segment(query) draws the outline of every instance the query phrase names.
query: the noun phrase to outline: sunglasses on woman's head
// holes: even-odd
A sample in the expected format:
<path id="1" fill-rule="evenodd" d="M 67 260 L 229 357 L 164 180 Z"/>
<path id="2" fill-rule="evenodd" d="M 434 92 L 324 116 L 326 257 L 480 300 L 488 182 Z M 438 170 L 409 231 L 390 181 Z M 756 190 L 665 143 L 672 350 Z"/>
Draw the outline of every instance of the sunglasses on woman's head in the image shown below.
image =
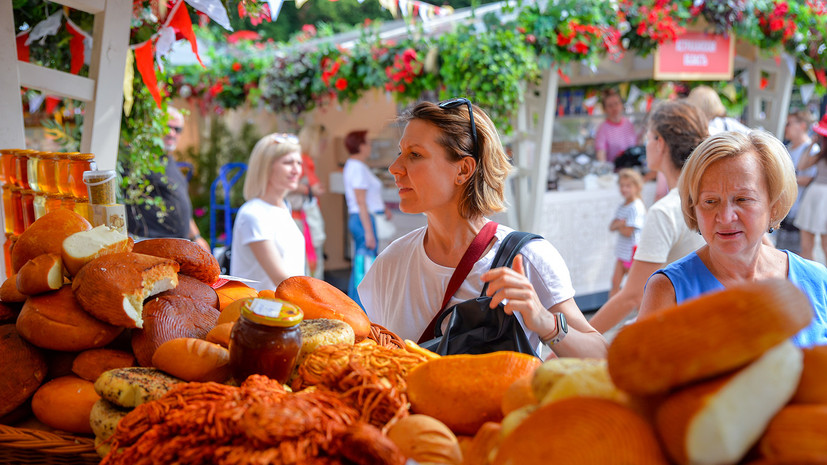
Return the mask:
<path id="1" fill-rule="evenodd" d="M 278 133 L 276 134 L 271 134 L 272 141 L 279 144 L 284 143 L 294 144 L 299 145 L 299 140 L 297 136 L 293 134 L 285 133 Z"/>
<path id="2" fill-rule="evenodd" d="M 466 98 L 455 98 L 444 101 L 438 103 L 439 108 L 444 109 L 452 109 L 463 105 L 467 105 L 470 121 L 470 127 L 473 143 L 473 157 L 478 160 L 479 159 L 477 151 L 478 147 L 477 133 L 471 101 Z"/>

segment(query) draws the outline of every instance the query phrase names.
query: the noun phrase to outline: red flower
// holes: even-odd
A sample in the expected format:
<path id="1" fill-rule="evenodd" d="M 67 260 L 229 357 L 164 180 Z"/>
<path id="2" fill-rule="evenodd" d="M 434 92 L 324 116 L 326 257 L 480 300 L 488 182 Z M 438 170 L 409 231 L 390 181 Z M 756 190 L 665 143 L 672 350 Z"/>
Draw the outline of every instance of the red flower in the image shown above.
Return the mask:
<path id="1" fill-rule="evenodd" d="M 232 70 L 236 72 L 240 71 L 242 67 L 242 65 L 238 62 L 234 62 L 232 65 Z"/>
<path id="2" fill-rule="evenodd" d="M 342 91 L 346 89 L 348 84 L 347 80 L 344 78 L 340 78 L 335 82 L 335 87 L 340 91 Z"/>
<path id="3" fill-rule="evenodd" d="M 525 34 L 526 30 L 524 27 L 520 26 L 518 28 L 517 26 L 517 31 L 522 34 Z"/>
<path id="4" fill-rule="evenodd" d="M 784 27 L 784 22 L 782 19 L 778 18 L 774 18 L 772 19 L 771 19 L 769 24 L 769 28 L 771 32 L 776 32 L 780 30 Z"/>
<path id="5" fill-rule="evenodd" d="M 533 34 L 530 34 L 526 35 L 526 41 L 531 44 L 533 44 L 536 42 L 536 38 Z"/>
<path id="6" fill-rule="evenodd" d="M 557 38 L 557 42 L 558 46 L 564 47 L 571 43 L 574 34 L 569 35 L 567 36 L 559 32 L 558 31 Z"/>
<path id="7" fill-rule="evenodd" d="M 584 42 L 576 42 L 573 47 L 575 52 L 581 54 L 585 54 L 584 55 L 588 53 L 589 49 L 588 45 Z"/>
<path id="8" fill-rule="evenodd" d="M 313 24 L 306 24 L 302 26 L 302 32 L 311 36 L 315 36 L 317 34 L 317 30 Z"/>

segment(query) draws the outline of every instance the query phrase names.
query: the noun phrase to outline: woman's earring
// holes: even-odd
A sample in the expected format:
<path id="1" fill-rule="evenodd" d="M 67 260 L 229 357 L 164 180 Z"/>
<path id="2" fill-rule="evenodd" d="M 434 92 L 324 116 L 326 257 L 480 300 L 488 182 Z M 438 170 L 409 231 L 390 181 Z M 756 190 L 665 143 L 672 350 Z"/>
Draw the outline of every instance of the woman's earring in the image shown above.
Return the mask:
<path id="1" fill-rule="evenodd" d="M 772 234 L 775 230 L 775 228 L 771 227 L 768 229 L 768 233 Z"/>

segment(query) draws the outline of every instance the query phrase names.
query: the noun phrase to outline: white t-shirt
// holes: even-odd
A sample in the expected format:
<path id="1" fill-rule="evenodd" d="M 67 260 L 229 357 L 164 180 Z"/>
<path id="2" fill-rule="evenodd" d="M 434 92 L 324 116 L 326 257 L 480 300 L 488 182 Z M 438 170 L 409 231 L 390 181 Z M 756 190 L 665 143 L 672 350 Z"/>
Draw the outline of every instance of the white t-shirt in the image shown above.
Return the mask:
<path id="1" fill-rule="evenodd" d="M 634 259 L 639 261 L 668 264 L 686 255 L 704 245 L 705 241 L 702 236 L 687 227 L 681 209 L 679 193 L 677 188 L 673 188 L 669 193 L 653 205 L 647 213 Z"/>
<path id="2" fill-rule="evenodd" d="M 787 146 L 788 152 L 790 155 L 794 166 L 797 167 L 803 153 L 808 147 L 812 147 L 809 153 L 811 156 L 820 152 L 820 146 L 816 143 L 806 142 L 794 148 Z M 797 199 L 792 206 L 786 218 L 789 220 L 793 220 L 796 216 L 800 202 L 806 187 L 799 186 Z M 815 164 L 814 165 L 800 173 L 796 167 L 796 175 L 799 176 L 815 177 L 817 173 Z"/>
<path id="3" fill-rule="evenodd" d="M 632 260 L 632 253 L 634 248 L 638 243 L 643 226 L 646 213 L 645 203 L 639 198 L 628 204 L 624 203 L 619 206 L 614 217 L 616 219 L 621 219 L 625 221 L 625 226 L 634 228 L 632 235 L 628 236 L 618 233 L 615 251 L 615 257 L 626 262 Z"/>
<path id="4" fill-rule="evenodd" d="M 364 162 L 355 159 L 351 157 L 346 161 L 343 171 L 343 178 L 345 197 L 349 214 L 359 213 L 359 208 L 354 190 L 359 189 L 366 190 L 366 204 L 371 213 L 381 212 L 385 210 L 385 205 L 382 199 L 382 184 L 379 179 Z"/>
<path id="5" fill-rule="evenodd" d="M 744 134 L 748 133 L 752 130 L 733 117 L 715 117 L 709 121 L 708 130 L 710 136 L 726 131 L 732 131 Z"/>
<path id="6" fill-rule="evenodd" d="M 394 332 L 404 339 L 418 340 L 440 308 L 449 281 L 455 269 L 435 264 L 425 253 L 423 242 L 427 226 L 415 230 L 396 240 L 380 253 L 360 284 L 358 288 L 360 298 L 370 320 Z M 547 240 L 533 240 L 524 245 L 521 251 L 527 276 L 534 287 L 543 306 L 548 308 L 575 296 L 568 269 L 558 251 Z M 488 270 L 502 241 L 512 229 L 499 224 L 495 236 L 497 241 L 488 252 L 476 262 L 466 279 L 449 302 L 449 306 L 478 297 L 483 287 L 480 276 Z M 525 330 L 530 342 L 538 354 L 541 346 L 538 334 Z M 519 320 L 525 329 L 521 316 L 517 314 Z"/>
<path id="7" fill-rule="evenodd" d="M 261 199 L 256 198 L 245 202 L 238 211 L 233 228 L 232 253 L 230 267 L 230 275 L 259 281 L 250 285 L 257 290 L 275 289 L 275 284 L 260 265 L 248 244 L 264 240 L 273 240 L 288 276 L 305 275 L 305 238 L 292 218 L 289 209 L 273 205 Z"/>

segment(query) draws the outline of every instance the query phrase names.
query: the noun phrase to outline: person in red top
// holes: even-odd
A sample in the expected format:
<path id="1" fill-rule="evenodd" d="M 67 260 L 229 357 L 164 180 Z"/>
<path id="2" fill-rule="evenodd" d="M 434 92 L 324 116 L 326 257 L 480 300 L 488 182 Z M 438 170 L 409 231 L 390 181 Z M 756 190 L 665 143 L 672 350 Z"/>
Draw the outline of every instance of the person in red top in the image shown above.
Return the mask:
<path id="1" fill-rule="evenodd" d="M 608 89 L 602 92 L 601 104 L 606 115 L 606 119 L 597 129 L 595 139 L 596 158 L 602 162 L 612 162 L 625 150 L 637 144 L 637 134 L 633 123 L 624 116 L 624 102 L 618 93 L 613 89 Z"/>

